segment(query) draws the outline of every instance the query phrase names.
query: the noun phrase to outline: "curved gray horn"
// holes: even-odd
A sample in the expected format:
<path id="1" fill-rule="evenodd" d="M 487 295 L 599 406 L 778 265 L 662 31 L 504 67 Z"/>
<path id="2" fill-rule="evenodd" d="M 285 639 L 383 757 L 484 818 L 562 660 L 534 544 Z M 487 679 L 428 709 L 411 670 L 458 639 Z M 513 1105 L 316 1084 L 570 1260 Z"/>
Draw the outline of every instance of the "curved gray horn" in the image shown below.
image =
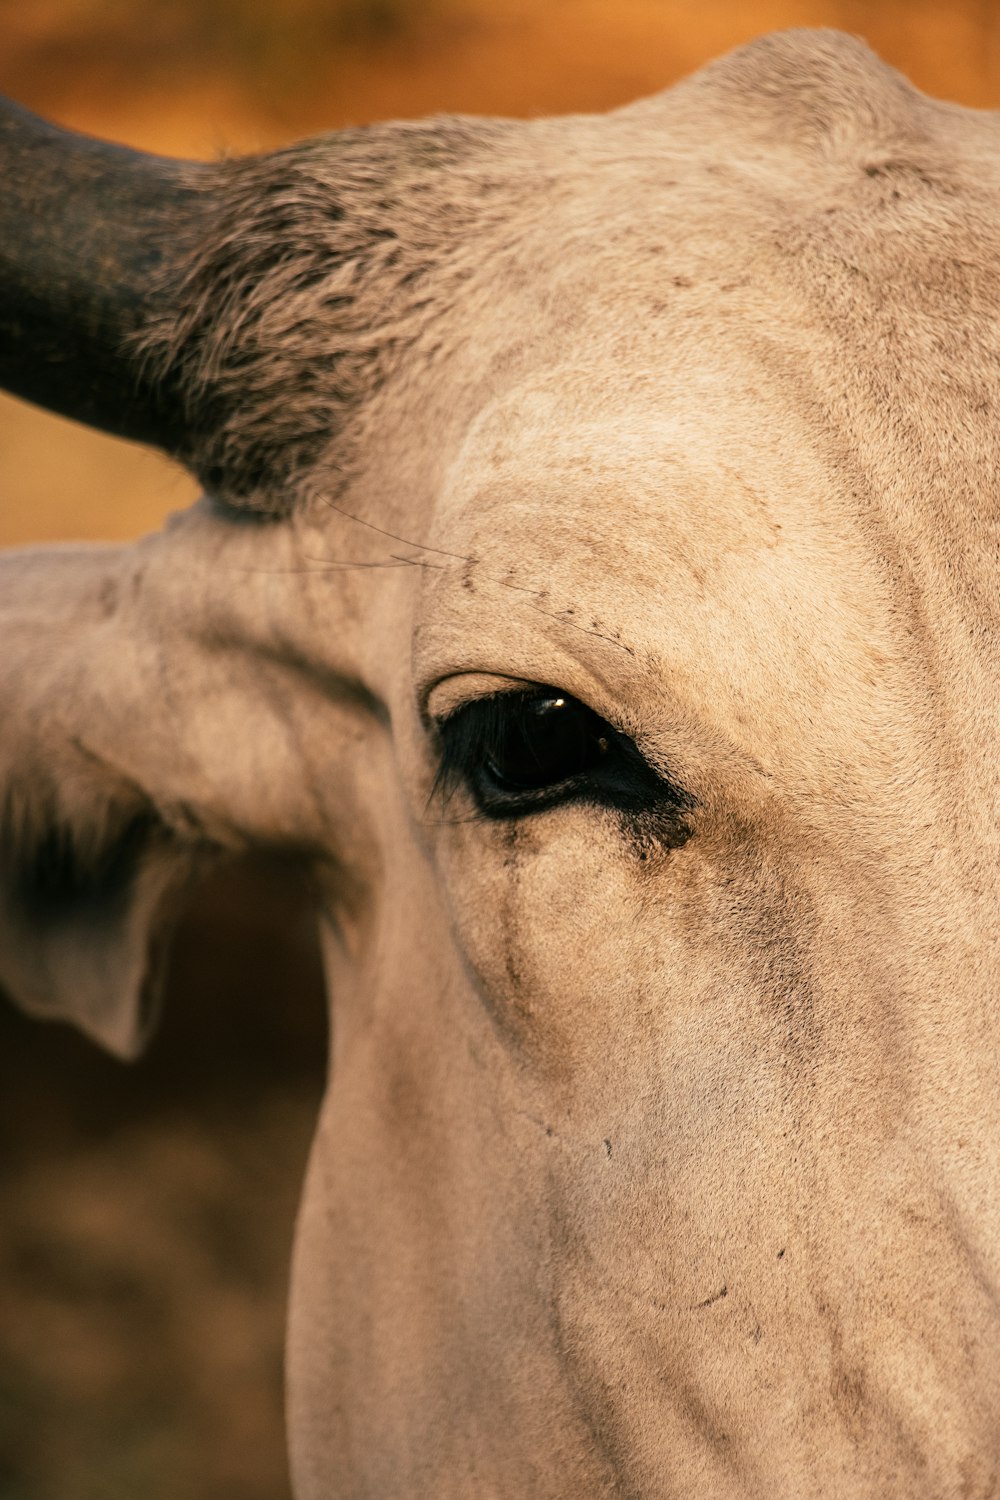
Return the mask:
<path id="1" fill-rule="evenodd" d="M 176 262 L 179 274 L 209 204 L 199 178 L 205 167 L 144 154 L 55 127 L 6 100 L 0 100 L 0 386 L 37 404 L 118 435 L 174 450 L 183 437 L 180 395 L 148 378 L 133 347 L 133 334 L 166 310 L 162 288 L 170 285 L 169 264 Z"/>

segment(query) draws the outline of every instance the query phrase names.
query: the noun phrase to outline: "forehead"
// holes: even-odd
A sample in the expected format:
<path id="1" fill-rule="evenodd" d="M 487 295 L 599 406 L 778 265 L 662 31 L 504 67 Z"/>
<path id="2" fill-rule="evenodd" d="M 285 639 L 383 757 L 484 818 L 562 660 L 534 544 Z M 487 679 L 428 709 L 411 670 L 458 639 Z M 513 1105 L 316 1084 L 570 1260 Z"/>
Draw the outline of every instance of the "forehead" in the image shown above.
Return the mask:
<path id="1" fill-rule="evenodd" d="M 472 423 L 441 485 L 435 511 L 436 528 L 464 557 L 507 562 L 510 566 L 553 565 L 582 579 L 596 570 L 605 578 L 659 583 L 669 573 L 679 588 L 685 576 L 702 588 L 707 568 L 718 568 L 726 556 L 773 548 L 783 529 L 801 527 L 833 500 L 829 475 L 808 427 L 772 377 L 746 357 L 673 339 L 668 329 L 657 345 L 637 329 L 625 358 L 613 359 L 600 347 L 574 360 L 557 362 L 491 400 Z"/>
<path id="2" fill-rule="evenodd" d="M 724 77 L 604 122 L 562 122 L 517 140 L 515 165 L 477 229 L 462 276 L 365 429 L 374 464 L 362 508 L 388 532 L 425 541 L 419 589 L 403 591 L 418 694 L 458 672 L 487 672 L 557 684 L 605 709 L 660 724 L 689 717 L 716 722 L 760 761 L 785 758 L 789 739 L 818 762 L 862 754 L 892 692 L 887 665 L 907 651 L 897 579 L 908 568 L 918 592 L 957 588 L 964 563 L 938 579 L 937 553 L 959 557 L 996 460 L 997 340 L 995 169 L 984 167 L 980 124 L 931 108 L 854 58 L 852 78 L 812 79 L 800 56 L 773 88 Z"/>
<path id="3" fill-rule="evenodd" d="M 738 349 L 663 346 L 636 339 L 648 360 L 637 374 L 635 357 L 603 365 L 597 381 L 590 361 L 557 364 L 494 400 L 473 424 L 441 487 L 435 530 L 450 563 L 426 570 L 421 592 L 415 665 L 420 689 L 462 672 L 485 672 L 555 683 L 642 728 L 695 719 L 718 728 L 758 764 L 765 764 L 805 712 L 826 752 L 843 740 L 859 707 L 858 687 L 890 650 L 880 578 L 857 518 L 853 496 L 795 388 Z"/>
<path id="4" fill-rule="evenodd" d="M 854 753 L 877 716 L 871 694 L 886 688 L 885 665 L 907 648 L 892 571 L 920 536 L 920 589 L 936 587 L 934 554 L 960 540 L 997 452 L 989 412 L 997 395 L 997 301 L 992 257 L 956 256 L 995 239 L 943 167 L 937 181 L 901 159 L 890 187 L 872 162 L 888 159 L 884 144 L 856 139 L 804 161 L 769 152 L 765 161 L 720 164 L 692 150 L 683 180 L 665 166 L 661 193 L 653 193 L 649 155 L 566 205 L 545 224 L 562 252 L 546 261 L 527 233 L 517 249 L 523 278 L 494 281 L 492 314 L 482 324 L 488 377 L 469 381 L 460 437 L 443 447 L 430 528 L 443 557 L 425 574 L 418 619 L 417 675 L 421 686 L 451 671 L 484 670 L 598 689 L 655 719 L 679 705 L 747 729 L 763 755 L 806 722 L 825 751 L 847 733 Z"/>

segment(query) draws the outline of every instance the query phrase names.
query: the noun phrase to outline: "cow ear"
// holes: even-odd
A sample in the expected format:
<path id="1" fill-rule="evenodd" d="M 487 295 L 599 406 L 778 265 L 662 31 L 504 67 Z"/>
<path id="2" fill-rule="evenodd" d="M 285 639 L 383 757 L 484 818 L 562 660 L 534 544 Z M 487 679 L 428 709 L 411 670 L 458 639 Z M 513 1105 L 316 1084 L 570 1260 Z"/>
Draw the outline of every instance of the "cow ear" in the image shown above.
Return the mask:
<path id="1" fill-rule="evenodd" d="M 34 768 L 7 780 L 0 813 L 0 983 L 14 1001 L 35 1017 L 69 1021 L 119 1057 L 129 1060 L 141 1050 L 155 1023 L 172 920 L 197 863 L 190 847 L 178 844 L 143 793 L 102 768 L 70 755 L 58 770 Z"/>

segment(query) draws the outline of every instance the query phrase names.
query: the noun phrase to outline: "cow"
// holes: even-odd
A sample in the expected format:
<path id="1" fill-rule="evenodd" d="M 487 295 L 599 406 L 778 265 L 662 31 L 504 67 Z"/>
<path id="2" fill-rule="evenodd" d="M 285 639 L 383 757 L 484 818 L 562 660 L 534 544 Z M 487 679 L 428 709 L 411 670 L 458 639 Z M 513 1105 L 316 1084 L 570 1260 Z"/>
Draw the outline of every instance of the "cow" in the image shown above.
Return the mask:
<path id="1" fill-rule="evenodd" d="M 172 452 L 202 481 L 205 498 L 139 543 L 14 551 L 2 559 L 2 982 L 31 1013 L 67 1018 L 126 1058 L 150 1033 L 172 911 L 208 863 L 235 850 L 278 849 L 313 872 L 333 1019 L 330 1068 L 297 1226 L 288 1340 L 289 1446 L 297 1496 L 685 1500 L 907 1500 L 1000 1494 L 1000 1033 L 998 1005 L 998 571 L 1000 440 L 1000 119 L 925 98 L 854 38 L 806 30 L 759 39 L 664 93 L 603 116 L 523 121 L 447 118 L 345 131 L 244 160 L 174 163 L 74 136 L 8 106 L 2 125 L 3 382 L 29 399 Z"/>

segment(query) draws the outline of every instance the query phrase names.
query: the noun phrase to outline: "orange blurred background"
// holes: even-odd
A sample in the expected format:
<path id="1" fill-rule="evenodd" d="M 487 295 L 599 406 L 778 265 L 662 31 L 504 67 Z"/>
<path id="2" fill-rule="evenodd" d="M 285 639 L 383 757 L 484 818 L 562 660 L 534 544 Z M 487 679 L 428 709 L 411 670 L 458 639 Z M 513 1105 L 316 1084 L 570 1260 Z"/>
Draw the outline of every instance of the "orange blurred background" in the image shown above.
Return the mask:
<path id="1" fill-rule="evenodd" d="M 0 1500 L 278 1500 L 287 1493 L 281 1415 L 282 1314 L 294 1206 L 323 1073 L 324 1030 L 320 982 L 305 900 L 292 873 L 262 861 L 215 880 L 187 917 L 175 948 L 167 1019 L 146 1060 L 125 1070 L 71 1035 L 0 1010 L 0 1275 Z M 301 134 L 387 117 L 460 110 L 521 115 L 607 108 L 663 87 L 713 56 L 769 29 L 827 25 L 858 33 L 926 91 L 986 109 L 1000 103 L 1000 5 L 991 0 L 747 0 L 300 0 L 0 0 L 0 91 L 63 123 L 153 150 L 197 157 L 269 147 Z M 0 397 L 0 543 L 135 536 L 194 497 L 192 481 L 159 457 Z"/>

